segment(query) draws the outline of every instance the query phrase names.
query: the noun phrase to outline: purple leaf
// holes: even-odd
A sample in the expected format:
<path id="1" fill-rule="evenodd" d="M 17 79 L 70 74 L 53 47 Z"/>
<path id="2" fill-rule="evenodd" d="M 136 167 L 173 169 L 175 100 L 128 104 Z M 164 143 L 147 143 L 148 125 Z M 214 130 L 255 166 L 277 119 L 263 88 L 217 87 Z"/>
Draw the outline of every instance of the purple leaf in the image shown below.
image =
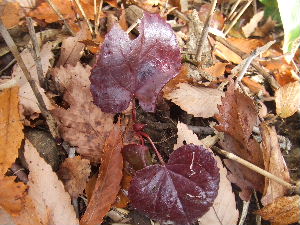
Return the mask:
<path id="1" fill-rule="evenodd" d="M 151 156 L 148 147 L 144 145 L 134 144 L 128 144 L 130 145 L 126 145 L 122 148 L 122 152 L 125 159 L 133 168 L 135 171 L 139 170 L 151 164 Z"/>
<path id="2" fill-rule="evenodd" d="M 170 156 L 169 161 L 165 166 L 161 165 L 156 165 L 150 166 L 138 171 L 132 181 L 129 191 L 129 197 L 133 207 L 150 218 L 161 222 L 172 221 L 178 224 L 187 225 L 191 224 L 207 212 L 212 205 L 217 195 L 219 186 L 220 174 L 215 160 L 210 152 L 203 147 L 190 144 L 181 147 L 174 151 Z"/>
<path id="3" fill-rule="evenodd" d="M 181 60 L 179 47 L 174 33 L 170 25 L 165 22 L 165 20 L 156 14 L 150 14 L 145 12 L 139 28 L 139 36 L 133 40 L 130 39 L 127 33 L 122 30 L 117 23 L 107 35 L 103 44 L 95 65 L 92 70 L 90 78 L 91 82 L 91 91 L 95 104 L 100 107 L 103 112 L 115 113 L 120 112 L 128 108 L 130 102 L 134 97 L 138 99 L 141 106 L 145 111 L 153 112 L 155 109 L 156 98 L 160 91 L 167 82 L 179 73 L 181 65 Z"/>

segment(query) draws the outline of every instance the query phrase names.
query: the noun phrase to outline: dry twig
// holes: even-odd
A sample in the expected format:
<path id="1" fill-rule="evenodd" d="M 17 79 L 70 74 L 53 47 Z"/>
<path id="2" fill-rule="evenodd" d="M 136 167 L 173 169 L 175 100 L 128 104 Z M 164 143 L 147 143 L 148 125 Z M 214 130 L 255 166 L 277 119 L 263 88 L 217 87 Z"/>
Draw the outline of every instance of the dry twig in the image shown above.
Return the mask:
<path id="1" fill-rule="evenodd" d="M 243 205 L 242 212 L 240 218 L 239 224 L 237 225 L 243 225 L 247 216 L 248 211 L 249 207 L 250 201 L 243 201 Z"/>
<path id="2" fill-rule="evenodd" d="M 213 0 L 212 4 L 211 9 L 207 17 L 201 33 L 201 35 L 198 42 L 198 46 L 196 54 L 196 61 L 199 62 L 201 61 L 201 58 L 205 43 L 207 39 L 209 27 L 212 19 L 213 15 L 217 2 L 217 0 Z"/>
<path id="3" fill-rule="evenodd" d="M 92 25 L 87 16 L 80 2 L 80 0 L 75 0 L 75 2 L 80 11 L 84 18 L 87 24 L 92 36 L 93 36 L 94 32 L 93 33 Z"/>
<path id="4" fill-rule="evenodd" d="M 59 137 L 58 134 L 56 122 L 48 110 L 47 111 L 46 105 L 38 89 L 38 87 L 34 80 L 32 79 L 31 75 L 26 66 L 23 60 L 20 55 L 16 45 L 13 40 L 6 28 L 3 24 L 1 17 L 0 19 L 0 32 L 7 45 L 14 56 L 21 69 L 30 85 L 36 98 L 37 99 L 39 108 L 47 123 L 50 131 L 52 135 L 55 139 Z"/>

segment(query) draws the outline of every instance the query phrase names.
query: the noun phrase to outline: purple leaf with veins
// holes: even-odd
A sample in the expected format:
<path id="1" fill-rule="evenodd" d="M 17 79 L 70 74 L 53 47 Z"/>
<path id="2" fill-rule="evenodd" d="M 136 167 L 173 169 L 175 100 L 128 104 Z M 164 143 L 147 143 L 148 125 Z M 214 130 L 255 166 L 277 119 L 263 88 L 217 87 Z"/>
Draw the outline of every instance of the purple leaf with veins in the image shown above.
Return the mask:
<path id="1" fill-rule="evenodd" d="M 91 91 L 95 104 L 100 107 L 103 112 L 115 113 L 120 112 L 128 108 L 130 102 L 134 97 L 138 99 L 141 106 L 145 111 L 154 112 L 157 96 L 165 84 L 179 73 L 181 65 L 181 60 L 179 47 L 174 33 L 170 25 L 165 22 L 165 20 L 156 14 L 150 14 L 145 12 L 139 28 L 139 36 L 133 40 L 130 39 L 127 33 L 122 30 L 117 23 L 106 36 L 95 65 L 92 70 L 90 78 L 91 82 Z"/>
<path id="2" fill-rule="evenodd" d="M 180 147 L 171 154 L 167 165 L 156 165 L 150 166 L 138 171 L 132 181 L 129 191 L 129 196 L 132 206 L 152 219 L 157 220 L 161 222 L 172 221 L 176 224 L 190 225 L 207 212 L 212 205 L 217 195 L 219 186 L 220 176 L 216 162 L 211 153 L 203 147 L 190 144 Z"/>

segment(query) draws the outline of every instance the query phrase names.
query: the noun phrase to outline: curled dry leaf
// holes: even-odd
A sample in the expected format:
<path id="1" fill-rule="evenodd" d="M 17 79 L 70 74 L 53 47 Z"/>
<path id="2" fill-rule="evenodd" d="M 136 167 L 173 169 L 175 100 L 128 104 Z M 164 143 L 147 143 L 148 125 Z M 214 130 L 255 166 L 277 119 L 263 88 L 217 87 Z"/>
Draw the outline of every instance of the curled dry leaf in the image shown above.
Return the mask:
<path id="1" fill-rule="evenodd" d="M 4 209 L 7 212 L 12 215 L 18 215 L 22 209 L 23 204 L 26 193 L 27 186 L 21 182 L 16 183 L 15 181 L 15 177 L 0 177 L 0 200 L 1 198 L 0 204 L 0 208 Z"/>
<path id="2" fill-rule="evenodd" d="M 144 110 L 153 112 L 155 109 L 157 96 L 165 84 L 171 79 L 179 73 L 181 64 L 180 50 L 176 40 L 176 36 L 170 25 L 165 22 L 159 15 L 153 14 L 145 13 L 139 28 L 139 36 L 133 40 L 130 39 L 127 33 L 122 30 L 117 23 L 106 36 L 96 63 L 92 71 L 90 79 L 91 81 L 91 90 L 95 104 L 101 108 L 104 112 L 116 113 L 127 109 L 132 99 L 137 98 L 141 106 Z"/>
<path id="3" fill-rule="evenodd" d="M 20 103 L 24 111 L 23 114 L 26 115 L 31 115 L 34 113 L 40 113 L 40 109 L 39 109 L 37 100 L 30 86 L 21 69 L 17 63 L 13 70 L 12 76 L 20 87 L 19 91 Z M 41 47 L 40 58 L 41 56 L 41 62 L 43 70 L 43 74 L 45 77 L 48 71 L 51 66 L 51 61 L 55 55 L 51 52 L 55 44 L 54 42 L 49 42 Z M 22 50 L 21 56 L 34 81 L 39 85 L 35 61 L 34 60 L 29 49 Z M 38 85 L 38 89 L 41 94 L 46 106 L 49 110 L 53 109 L 54 107 L 45 93 L 44 89 Z"/>
<path id="4" fill-rule="evenodd" d="M 73 207 L 71 204 L 71 199 L 68 193 L 65 191 L 64 186 L 57 176 L 52 170 L 51 166 L 49 165 L 41 158 L 36 150 L 30 142 L 27 139 L 25 142 L 25 150 L 24 155 L 30 172 L 28 185 L 29 187 L 29 194 L 32 200 L 35 207 L 38 211 L 42 221 L 50 220 L 53 224 L 58 225 L 60 224 L 77 225 L 79 224 Z"/>
<path id="5" fill-rule="evenodd" d="M 164 97 L 170 100 L 182 108 L 182 109 L 196 117 L 201 117 L 206 118 L 213 117 L 217 112 L 218 114 L 218 109 L 217 105 L 221 103 L 221 97 L 225 94 L 221 91 L 216 89 L 203 87 L 198 87 L 192 86 L 186 83 L 181 83 L 176 86 L 179 88 L 164 96 Z"/>
<path id="6" fill-rule="evenodd" d="M 89 88 L 89 82 L 88 77 L 90 72 L 90 67 L 84 67 L 80 64 L 78 64 L 74 67 L 70 66 L 60 68 L 55 70 L 55 79 L 65 90 L 64 100 L 70 104 L 70 108 L 66 110 L 61 108 L 53 110 L 54 116 L 58 118 L 59 123 L 59 129 L 64 140 L 68 141 L 72 145 L 78 147 L 77 152 L 94 162 L 99 162 L 101 157 L 105 139 L 108 137 L 110 131 L 114 125 L 113 122 L 113 115 L 104 113 L 96 106 L 92 103 L 92 97 Z"/>
<path id="7" fill-rule="evenodd" d="M 299 207 L 300 203 L 300 199 L 299 195 L 294 195 L 296 196 L 291 196 L 289 197 L 287 196 L 276 199 L 274 202 L 255 212 L 258 214 L 265 220 L 267 220 L 275 224 L 290 224 L 299 222 L 300 214 L 300 209 Z"/>
<path id="8" fill-rule="evenodd" d="M 219 170 L 213 157 L 211 152 L 201 146 L 197 146 L 190 144 L 181 147 L 174 151 L 170 156 L 168 163 L 164 165 L 152 165 L 138 171 L 133 179 L 128 193 L 132 206 L 150 218 L 161 222 L 172 221 L 176 224 L 181 224 L 190 225 L 207 212 L 212 205 L 217 195 L 220 177 Z"/>
<path id="9" fill-rule="evenodd" d="M 234 193 L 232 191 L 232 187 L 230 182 L 227 178 L 227 170 L 223 165 L 221 160 L 217 155 L 213 155 L 214 159 L 217 161 L 217 165 L 220 170 L 220 182 L 219 187 L 218 194 L 212 206 L 207 213 L 204 214 L 198 221 L 200 225 L 213 225 L 228 224 L 233 225 L 237 223 L 239 216 L 239 212 L 236 208 L 236 204 L 235 197 Z M 178 131 L 178 138 L 177 143 L 174 147 L 174 149 L 183 146 L 183 140 L 187 144 L 205 145 L 202 140 L 199 140 L 197 136 L 193 131 L 189 130 L 187 125 L 183 123 L 179 122 L 177 125 Z M 212 152 L 209 148 L 207 149 Z"/>
<path id="10" fill-rule="evenodd" d="M 263 154 L 265 170 L 269 172 L 287 182 L 290 182 L 290 177 L 289 172 L 279 146 L 278 139 L 275 127 L 269 127 L 266 123 L 262 123 L 260 126 L 262 138 L 262 142 Z M 281 197 L 288 193 L 289 189 L 286 187 L 278 183 L 267 178 L 265 178 L 265 187 L 263 195 L 264 195 L 261 201 L 263 205 L 267 205 L 273 202 L 276 198 Z"/>
<path id="11" fill-rule="evenodd" d="M 18 98 L 19 88 L 14 86 L 13 88 L 7 89 L 0 93 L 0 103 L 1 101 L 0 108 L 0 176 L 5 174 L 7 171 L 15 161 L 18 156 L 18 151 L 22 141 L 24 137 L 23 128 L 19 113 L 19 96 Z"/>
<path id="12" fill-rule="evenodd" d="M 220 124 L 214 127 L 219 131 L 224 132 L 224 139 L 220 143 L 223 148 L 256 165 L 261 168 L 264 168 L 262 152 L 258 143 L 251 136 L 253 128 L 257 121 L 258 117 L 258 113 L 253 100 L 239 91 L 234 89 L 232 81 L 222 100 L 222 105 L 219 106 L 219 114 L 215 116 L 219 123 Z M 223 160 L 230 171 L 229 180 L 232 182 L 237 184 L 242 190 L 240 197 L 244 200 L 249 200 L 253 189 L 263 192 L 264 181 L 264 177 L 236 162 L 229 160 Z"/>
<path id="13" fill-rule="evenodd" d="M 102 224 L 103 218 L 107 213 L 116 199 L 118 193 L 120 189 L 120 183 L 122 179 L 123 161 L 121 150 L 123 146 L 122 138 L 122 134 L 119 126 L 115 126 L 110 133 L 109 137 L 106 139 L 103 151 L 103 156 L 101 159 L 101 164 L 99 173 L 92 196 L 87 208 L 87 209 L 80 222 L 81 225 L 93 225 Z"/>
<path id="14" fill-rule="evenodd" d="M 285 118 L 292 116 L 299 108 L 300 106 L 300 85 L 299 80 L 295 82 L 289 83 L 280 88 L 275 92 L 276 112 L 280 117 Z"/>
<path id="15" fill-rule="evenodd" d="M 63 182 L 65 186 L 65 188 L 71 196 L 76 198 L 81 194 L 82 194 L 88 180 L 91 170 L 89 160 L 85 159 L 83 159 L 79 156 L 75 156 L 74 158 L 68 158 L 62 163 L 58 172 L 58 175 Z"/>

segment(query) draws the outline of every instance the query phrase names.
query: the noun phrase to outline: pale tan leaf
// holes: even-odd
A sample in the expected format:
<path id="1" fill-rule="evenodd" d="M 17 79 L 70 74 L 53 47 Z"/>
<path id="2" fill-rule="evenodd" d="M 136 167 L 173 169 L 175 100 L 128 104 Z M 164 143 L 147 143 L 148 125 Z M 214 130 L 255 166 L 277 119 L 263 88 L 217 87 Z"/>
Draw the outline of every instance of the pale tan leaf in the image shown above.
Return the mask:
<path id="1" fill-rule="evenodd" d="M 250 20 L 246 25 L 242 27 L 242 30 L 246 38 L 247 38 L 254 32 L 257 27 L 258 24 L 262 19 L 264 15 L 264 11 L 259 11 L 261 12 L 257 12 Z"/>
<path id="2" fill-rule="evenodd" d="M 78 225 L 79 223 L 77 218 L 73 207 L 71 204 L 71 199 L 68 193 L 65 191 L 64 186 L 57 176 L 52 170 L 51 166 L 46 163 L 43 158 L 41 158 L 36 150 L 30 142 L 27 139 L 25 142 L 25 151 L 24 155 L 30 171 L 28 184 L 29 188 L 29 194 L 31 197 L 33 202 L 40 214 L 41 218 L 46 218 L 50 217 L 51 224 L 56 225 L 66 224 L 71 225 Z"/>
<path id="3" fill-rule="evenodd" d="M 265 170 L 282 179 L 290 183 L 290 177 L 288 169 L 280 149 L 276 131 L 274 127 L 269 127 L 266 123 L 262 123 L 260 126 L 262 138 L 262 145 Z M 265 186 L 263 195 L 264 195 L 261 201 L 263 205 L 267 205 L 273 202 L 276 198 L 281 197 L 288 193 L 289 189 L 286 187 L 278 183 L 267 178 L 265 178 Z"/>
<path id="4" fill-rule="evenodd" d="M 24 137 L 23 128 L 19 113 L 19 100 L 18 96 L 19 88 L 15 87 L 7 89 L 0 93 L 0 153 L 0 176 L 6 173 L 8 168 L 10 168 L 15 161 L 18 156 L 18 151 L 22 141 Z"/>
<path id="5" fill-rule="evenodd" d="M 30 115 L 34 113 L 40 113 L 40 109 L 39 109 L 37 100 L 35 97 L 33 92 L 22 71 L 18 64 L 13 69 L 12 77 L 17 80 L 17 82 L 20 87 L 19 91 L 20 103 L 24 110 L 23 115 Z M 49 42 L 42 46 L 40 55 L 43 71 L 44 77 L 51 66 L 51 59 L 53 59 L 54 55 L 51 50 L 52 50 L 55 44 L 53 42 Z M 36 64 L 33 58 L 29 49 L 22 50 L 21 56 L 24 62 L 32 77 L 35 81 L 38 84 L 38 77 L 36 69 Z M 46 95 L 44 89 L 38 85 L 39 91 L 42 96 L 47 108 L 50 110 L 54 108 L 54 107 Z"/>
<path id="6" fill-rule="evenodd" d="M 58 175 L 65 185 L 65 188 L 69 193 L 72 197 L 77 197 L 81 194 L 82 194 L 84 189 L 85 189 L 87 181 L 91 171 L 90 164 L 89 160 L 85 159 L 83 159 L 79 156 L 75 156 L 74 158 L 68 158 L 62 163 L 58 172 Z"/>
<path id="7" fill-rule="evenodd" d="M 275 92 L 276 112 L 280 117 L 285 118 L 292 116 L 298 109 L 300 105 L 300 84 L 297 80 L 296 82 L 289 83 L 280 88 Z"/>
<path id="8" fill-rule="evenodd" d="M 66 68 L 60 67 L 55 74 L 61 85 L 66 89 L 64 97 L 64 100 L 70 104 L 70 108 L 66 110 L 61 108 L 53 110 L 53 113 L 60 122 L 59 129 L 64 140 L 69 142 L 72 145 L 78 147 L 77 152 L 94 162 L 99 162 L 100 160 L 105 139 L 108 137 L 110 131 L 113 127 L 113 114 L 103 113 L 97 106 L 93 104 L 93 100 L 89 89 L 90 83 L 88 79 L 90 67 L 84 68 L 81 64 L 77 64 L 75 67 L 69 66 Z"/>
<path id="9" fill-rule="evenodd" d="M 181 83 L 177 85 L 178 89 L 175 90 L 170 93 L 165 95 L 164 97 L 173 102 L 179 106 L 188 113 L 196 117 L 201 117 L 206 118 L 213 117 L 218 111 L 217 105 L 221 103 L 221 97 L 225 95 L 223 92 L 216 89 L 203 87 L 198 87 L 192 86 L 186 83 Z"/>
<path id="10" fill-rule="evenodd" d="M 260 215 L 264 220 L 268 220 L 272 223 L 282 225 L 295 223 L 299 222 L 300 214 L 300 199 L 299 195 L 294 195 L 296 196 L 287 197 L 287 196 L 276 199 L 274 202 L 257 211 L 256 213 Z"/>
<path id="11" fill-rule="evenodd" d="M 3 225 L 15 225 L 14 221 L 13 221 L 11 216 L 6 212 L 2 209 L 0 209 L 0 224 Z"/>
<path id="12" fill-rule="evenodd" d="M 232 225 L 236 225 L 239 217 L 239 213 L 236 207 L 235 196 L 233 192 L 232 193 L 232 188 L 231 184 L 227 178 L 227 170 L 223 165 L 221 159 L 217 156 L 213 154 L 213 156 L 217 162 L 217 164 L 220 170 L 220 181 L 218 194 L 215 200 L 213 205 L 207 213 L 198 220 L 200 225 L 213 225 L 228 224 Z M 194 131 L 189 130 L 186 124 L 179 122 L 177 126 L 178 130 L 178 137 L 177 144 L 173 147 L 176 149 L 182 146 L 184 140 L 188 144 L 203 145 L 200 139 L 198 139 L 197 135 L 192 132 Z M 209 148 L 207 149 L 212 152 Z"/>

